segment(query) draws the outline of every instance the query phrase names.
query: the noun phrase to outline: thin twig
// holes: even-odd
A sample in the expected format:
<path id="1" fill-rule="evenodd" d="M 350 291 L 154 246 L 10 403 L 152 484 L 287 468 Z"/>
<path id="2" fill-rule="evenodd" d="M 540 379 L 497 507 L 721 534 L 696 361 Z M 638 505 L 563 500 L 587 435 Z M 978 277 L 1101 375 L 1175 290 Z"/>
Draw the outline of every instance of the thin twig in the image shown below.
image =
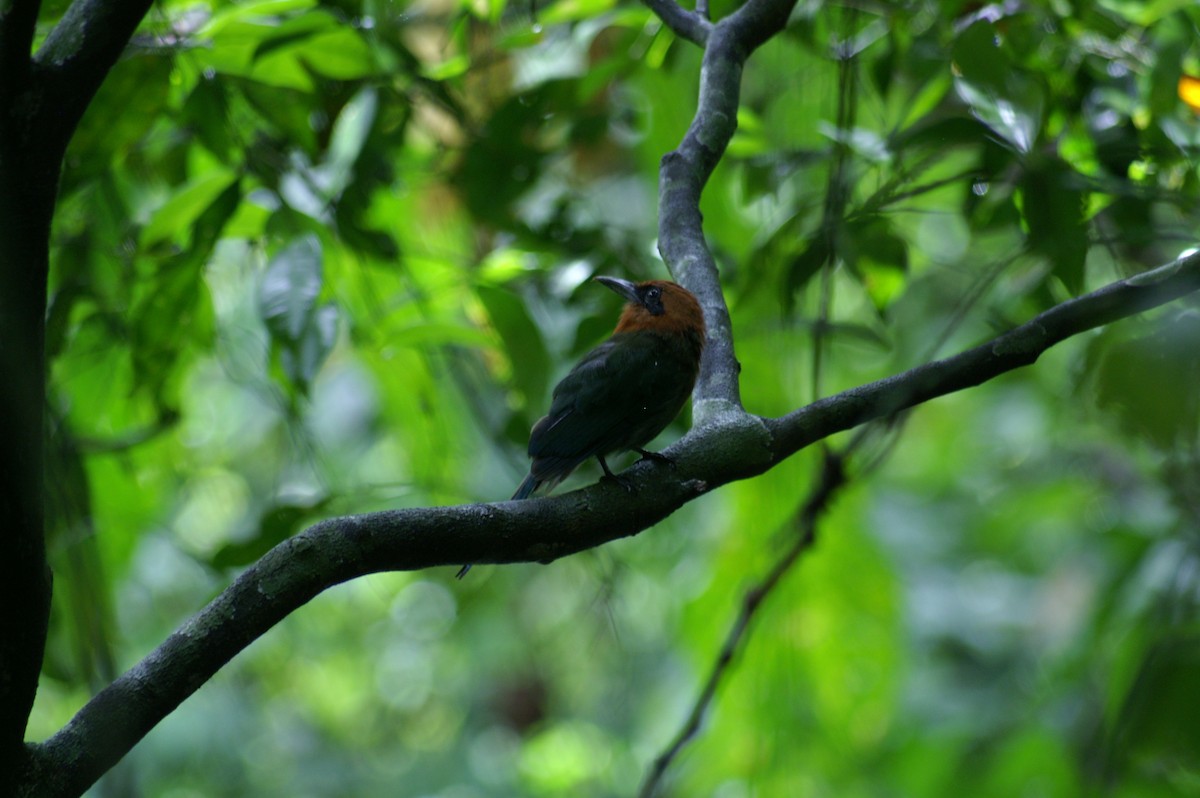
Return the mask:
<path id="1" fill-rule="evenodd" d="M 825 258 L 820 271 L 818 320 L 813 329 L 812 345 L 813 355 L 811 374 L 811 388 L 814 401 L 821 396 L 821 381 L 833 295 L 833 272 L 838 259 L 839 230 L 845 217 L 849 191 L 847 177 L 849 147 L 845 141 L 853 128 L 857 111 L 856 93 L 855 54 L 848 50 L 838 61 L 839 87 L 836 114 L 836 128 L 838 132 L 834 147 L 835 159 L 829 175 L 822 216 L 821 233 L 826 239 Z M 851 25 L 855 13 L 851 9 Z"/>
<path id="2" fill-rule="evenodd" d="M 842 456 L 826 448 L 819 480 L 796 518 L 798 532 L 791 546 L 776 562 L 761 581 L 745 593 L 740 613 L 731 628 L 705 683 L 684 723 L 669 745 L 655 760 L 638 794 L 639 798 L 651 798 L 657 791 L 667 770 L 687 743 L 695 737 L 720 685 L 724 679 L 759 609 L 799 558 L 815 544 L 817 520 L 828 507 L 837 490 L 846 483 Z"/>

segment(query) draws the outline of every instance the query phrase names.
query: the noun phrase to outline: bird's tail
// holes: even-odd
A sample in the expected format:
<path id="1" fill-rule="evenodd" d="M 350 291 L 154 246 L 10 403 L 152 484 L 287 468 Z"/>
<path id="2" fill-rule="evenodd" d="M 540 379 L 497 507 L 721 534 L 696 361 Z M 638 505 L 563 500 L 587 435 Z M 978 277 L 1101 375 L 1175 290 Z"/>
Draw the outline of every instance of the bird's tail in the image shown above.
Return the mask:
<path id="1" fill-rule="evenodd" d="M 512 497 L 512 500 L 520 500 L 528 498 L 542 483 L 530 473 L 522 482 Z M 456 579 L 462 579 L 468 572 L 472 568 L 471 564 L 465 564 L 456 574 Z"/>
<path id="2" fill-rule="evenodd" d="M 528 498 L 541 484 L 541 480 L 536 479 L 532 473 L 529 473 L 512 496 L 512 500 L 520 500 Z"/>

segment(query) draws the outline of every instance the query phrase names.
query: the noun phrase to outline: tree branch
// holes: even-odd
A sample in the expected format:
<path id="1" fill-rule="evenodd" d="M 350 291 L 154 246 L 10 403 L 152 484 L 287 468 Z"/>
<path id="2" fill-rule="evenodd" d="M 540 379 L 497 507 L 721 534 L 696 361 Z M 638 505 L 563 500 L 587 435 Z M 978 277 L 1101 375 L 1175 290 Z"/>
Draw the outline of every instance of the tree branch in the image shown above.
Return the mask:
<path id="1" fill-rule="evenodd" d="M 767 423 L 781 451 L 794 452 L 831 434 L 923 403 L 933 398 L 972 387 L 1014 369 L 1033 363 L 1044 351 L 1067 338 L 1154 307 L 1200 289 L 1200 249 L 1194 249 L 1172 263 L 1114 283 L 1051 308 L 1030 321 L 979 346 L 943 360 L 934 361 L 889 378 L 858 387 L 818 401 Z"/>
<path id="2" fill-rule="evenodd" d="M 50 609 L 50 576 L 45 557 L 43 486 L 44 321 L 49 234 L 57 169 L 47 171 L 35 148 L 39 138 L 29 110 L 38 103 L 30 81 L 30 55 L 39 7 L 39 0 L 0 0 L 0 220 L 0 369 L 5 381 L 0 393 L 0 495 L 0 529 L 3 535 L 3 554 L 0 558 L 0 605 L 8 609 L 0 617 L 0 794 L 10 794 L 15 770 L 23 755 L 23 741 L 42 666 Z"/>
<path id="3" fill-rule="evenodd" d="M 47 95 L 44 118 L 63 148 L 104 79 L 124 50 L 134 32 L 151 7 L 151 0 L 74 0 L 33 57 L 35 66 L 46 87 Z"/>
<path id="4" fill-rule="evenodd" d="M 706 16 L 701 15 L 699 8 L 694 12 L 685 9 L 673 0 L 643 0 L 646 6 L 671 30 L 677 35 L 703 47 L 706 43 L 712 27 Z"/>
<path id="5" fill-rule="evenodd" d="M 39 0 L 0 0 L 0 97 L 6 107 L 20 90 L 27 80 L 33 39 L 40 6 Z"/>
<path id="6" fill-rule="evenodd" d="M 1200 290 L 1200 253 L 1193 253 L 1170 264 L 1056 306 L 1027 323 L 976 348 L 825 399 L 775 420 L 743 414 L 696 430 L 667 450 L 676 463 L 671 467 L 647 460 L 627 471 L 635 496 L 608 480 L 568 494 L 526 501 L 400 510 L 334 519 L 319 523 L 273 549 L 145 659 L 92 699 L 64 729 L 42 745 L 31 747 L 32 765 L 40 775 L 38 796 L 77 795 L 117 761 L 152 728 L 234 656 L 271 627 L 330 586 L 370 573 L 472 563 L 545 562 L 646 530 L 692 499 L 722 484 L 760 474 L 811 443 L 857 425 L 982 382 L 1032 362 L 1051 345 L 1074 335 Z"/>
<path id="7" fill-rule="evenodd" d="M 784 27 L 796 0 L 750 0 L 733 14 L 712 26 L 705 49 L 700 82 L 698 110 L 679 147 L 663 157 L 660 171 L 659 250 L 671 273 L 700 299 L 708 326 L 708 338 L 693 401 L 693 414 L 697 427 L 719 422 L 722 416 L 743 414 L 730 316 L 720 284 L 717 266 L 705 242 L 699 205 L 701 193 L 736 130 L 742 68 L 750 53 Z M 659 9 L 660 2 L 650 5 L 675 30 L 675 26 Z M 676 4 L 668 5 L 682 13 Z"/>

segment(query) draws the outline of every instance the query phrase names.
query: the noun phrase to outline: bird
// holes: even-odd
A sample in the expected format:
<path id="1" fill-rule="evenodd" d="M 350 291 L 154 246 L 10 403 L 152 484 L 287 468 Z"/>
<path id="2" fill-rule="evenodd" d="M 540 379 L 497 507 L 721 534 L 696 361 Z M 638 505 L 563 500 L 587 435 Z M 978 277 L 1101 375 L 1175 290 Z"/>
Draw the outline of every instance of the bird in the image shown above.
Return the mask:
<path id="1" fill-rule="evenodd" d="M 555 387 L 548 413 L 532 426 L 527 454 L 532 458 L 530 471 L 511 498 L 524 500 L 540 489 L 547 493 L 586 460 L 596 457 L 606 477 L 626 484 L 610 470 L 605 456 L 624 451 L 635 451 L 644 458 L 671 462 L 666 456 L 641 448 L 655 438 L 677 415 L 691 394 L 699 372 L 706 333 L 703 311 L 695 295 L 676 283 L 660 279 L 636 283 L 616 277 L 600 276 L 593 278 L 627 300 L 611 337 L 585 355 Z M 461 579 L 472 566 L 465 564 L 456 575 Z"/>

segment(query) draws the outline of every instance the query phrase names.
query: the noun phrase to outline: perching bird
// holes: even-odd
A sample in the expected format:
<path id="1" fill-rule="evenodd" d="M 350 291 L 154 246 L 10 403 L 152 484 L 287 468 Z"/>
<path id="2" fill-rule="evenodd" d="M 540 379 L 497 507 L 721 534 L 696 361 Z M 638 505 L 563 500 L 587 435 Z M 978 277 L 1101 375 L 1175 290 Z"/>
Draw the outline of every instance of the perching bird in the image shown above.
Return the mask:
<path id="1" fill-rule="evenodd" d="M 652 440 L 674 419 L 690 395 L 697 377 L 705 338 L 705 324 L 701 308 L 695 296 L 675 282 L 656 280 L 635 284 L 624 279 L 602 276 L 594 278 L 628 300 L 611 338 L 586 354 L 554 389 L 550 411 L 533 426 L 528 449 L 532 462 L 530 472 L 511 498 L 524 500 L 540 487 L 551 490 L 589 457 L 597 457 L 605 475 L 615 479 L 604 457 L 620 451 L 635 450 L 645 458 L 663 457 L 640 448 Z M 461 578 L 471 566 L 464 566 L 457 575 Z"/>

